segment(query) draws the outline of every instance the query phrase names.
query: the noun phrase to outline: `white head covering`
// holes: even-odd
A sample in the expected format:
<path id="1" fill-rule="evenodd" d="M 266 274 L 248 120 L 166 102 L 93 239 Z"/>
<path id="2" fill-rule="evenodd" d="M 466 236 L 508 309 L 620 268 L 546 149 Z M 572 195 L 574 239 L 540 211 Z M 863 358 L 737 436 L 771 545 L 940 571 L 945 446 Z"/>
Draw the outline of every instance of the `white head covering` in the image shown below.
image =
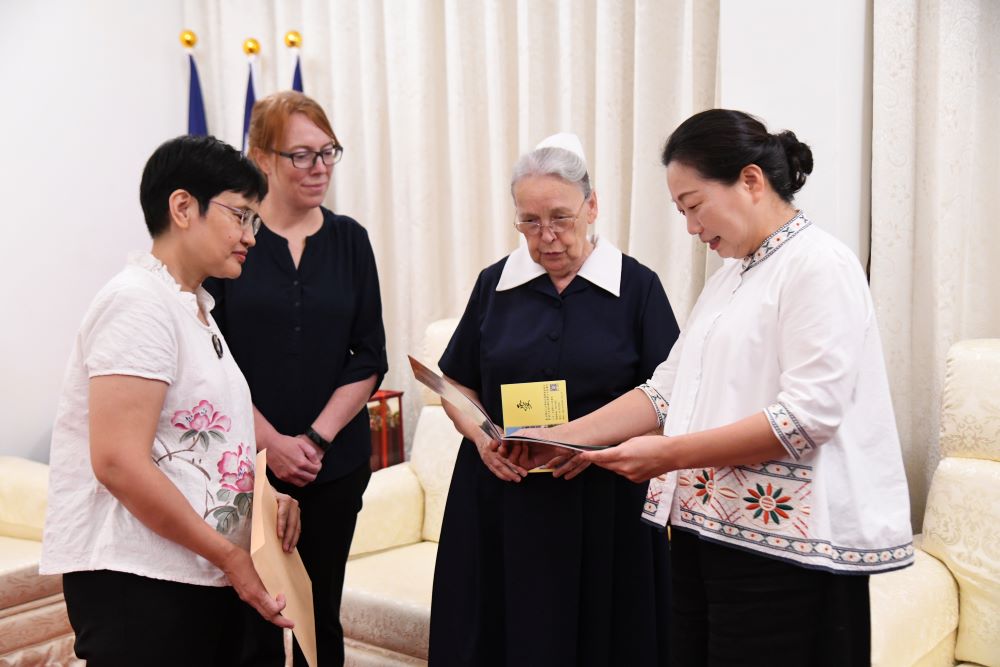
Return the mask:
<path id="1" fill-rule="evenodd" d="M 550 136 L 544 139 L 535 146 L 536 150 L 541 148 L 552 147 L 560 148 L 576 154 L 586 165 L 587 162 L 581 142 L 576 134 L 565 132 L 561 132 Z"/>
<path id="2" fill-rule="evenodd" d="M 618 297 L 620 293 L 622 262 L 622 252 L 608 241 L 595 236 L 593 240 L 595 247 L 578 272 L 579 276 Z M 507 257 L 495 291 L 509 290 L 524 284 L 547 272 L 531 258 L 524 235 L 519 235 L 519 247 Z M 586 164 L 586 160 L 580 139 L 574 134 L 562 132 L 552 135 L 544 139 L 535 146 L 535 150 L 552 147 L 566 150 L 578 156 Z"/>

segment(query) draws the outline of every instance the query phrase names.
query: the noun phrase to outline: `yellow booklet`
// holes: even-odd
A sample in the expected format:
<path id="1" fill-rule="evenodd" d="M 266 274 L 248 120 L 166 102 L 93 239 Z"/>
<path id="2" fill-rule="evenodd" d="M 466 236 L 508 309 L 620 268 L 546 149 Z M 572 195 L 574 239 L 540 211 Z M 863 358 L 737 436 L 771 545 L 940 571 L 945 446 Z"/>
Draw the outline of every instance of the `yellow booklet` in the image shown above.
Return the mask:
<path id="1" fill-rule="evenodd" d="M 577 451 L 590 451 L 606 449 L 606 445 L 573 444 L 547 439 L 507 435 L 513 431 L 532 426 L 548 426 L 567 421 L 565 381 L 554 381 L 538 383 L 525 383 L 544 385 L 549 391 L 543 392 L 541 403 L 532 404 L 532 409 L 539 404 L 543 407 L 541 421 L 536 421 L 539 417 L 526 418 L 524 424 L 516 426 L 508 422 L 508 428 L 503 430 L 496 426 L 481 405 L 476 401 L 471 400 L 453 385 L 414 357 L 407 355 L 415 378 L 450 404 L 476 422 L 482 431 L 494 439 L 502 441 L 532 442 L 560 447 Z M 501 385 L 502 404 L 504 387 L 516 387 L 520 385 Z M 545 393 L 549 393 L 547 409 Z M 517 401 L 522 399 L 514 400 L 515 409 Z M 522 412 L 529 412 L 522 407 Z M 504 408 L 506 422 L 506 408 Z"/>
<path id="2" fill-rule="evenodd" d="M 504 424 L 504 434 L 508 436 L 520 429 L 546 427 L 568 422 L 568 414 L 566 392 L 566 381 L 558 380 L 501 385 L 501 399 Z"/>
<path id="3" fill-rule="evenodd" d="M 501 385 L 501 399 L 504 424 L 504 435 L 509 436 L 522 428 L 543 428 L 568 422 L 568 414 L 566 392 L 566 382 L 562 380 L 509 384 Z M 551 472 L 552 468 L 538 467 L 528 472 Z"/>

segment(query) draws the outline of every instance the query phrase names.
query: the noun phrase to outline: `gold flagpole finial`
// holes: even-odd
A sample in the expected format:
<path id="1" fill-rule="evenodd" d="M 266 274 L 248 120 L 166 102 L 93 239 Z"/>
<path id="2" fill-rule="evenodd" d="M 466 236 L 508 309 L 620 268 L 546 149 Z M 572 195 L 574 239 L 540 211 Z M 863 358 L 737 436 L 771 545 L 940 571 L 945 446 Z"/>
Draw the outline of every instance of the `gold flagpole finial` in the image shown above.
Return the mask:
<path id="1" fill-rule="evenodd" d="M 297 31 L 293 30 L 287 32 L 284 37 L 284 41 L 287 47 L 292 48 L 299 48 L 302 44 L 302 35 Z"/>
<path id="2" fill-rule="evenodd" d="M 247 56 L 252 56 L 257 55 L 260 51 L 260 45 L 257 39 L 251 37 L 245 40 L 242 45 L 243 51 Z"/>
<path id="3" fill-rule="evenodd" d="M 193 31 L 189 30 L 183 30 L 180 34 L 180 41 L 184 47 L 184 48 L 189 49 L 193 48 L 197 43 L 197 36 Z"/>

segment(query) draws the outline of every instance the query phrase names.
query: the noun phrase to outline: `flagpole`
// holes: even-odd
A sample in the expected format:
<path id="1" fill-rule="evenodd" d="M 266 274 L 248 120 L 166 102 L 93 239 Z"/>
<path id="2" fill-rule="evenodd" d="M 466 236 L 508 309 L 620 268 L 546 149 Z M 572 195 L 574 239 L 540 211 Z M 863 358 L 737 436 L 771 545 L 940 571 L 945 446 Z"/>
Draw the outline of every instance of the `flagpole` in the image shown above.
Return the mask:
<path id="1" fill-rule="evenodd" d="M 189 61 L 189 93 L 188 116 L 188 134 L 204 136 L 208 134 L 204 103 L 197 67 L 192 53 L 197 42 L 197 36 L 192 30 L 183 30 L 180 35 L 181 43 L 187 53 Z"/>
<path id="2" fill-rule="evenodd" d="M 244 113 L 244 117 L 242 137 L 242 152 L 246 155 L 248 148 L 248 138 L 252 108 L 256 100 L 255 87 L 255 74 L 254 67 L 256 58 L 260 51 L 260 44 L 255 38 L 251 37 L 243 42 L 242 48 L 248 60 L 248 74 Z"/>
<path id="3" fill-rule="evenodd" d="M 297 31 L 293 30 L 287 32 L 284 37 L 284 41 L 286 46 L 291 49 L 294 55 L 295 63 L 291 88 L 295 91 L 304 92 L 302 78 L 301 67 L 300 50 L 302 43 L 302 35 Z"/>

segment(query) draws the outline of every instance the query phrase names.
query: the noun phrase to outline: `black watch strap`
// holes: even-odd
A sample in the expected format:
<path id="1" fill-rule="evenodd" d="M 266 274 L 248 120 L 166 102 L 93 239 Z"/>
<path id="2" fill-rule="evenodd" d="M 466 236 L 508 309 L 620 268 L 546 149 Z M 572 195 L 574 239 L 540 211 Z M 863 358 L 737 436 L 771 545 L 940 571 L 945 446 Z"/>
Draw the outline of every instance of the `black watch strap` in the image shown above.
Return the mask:
<path id="1" fill-rule="evenodd" d="M 318 447 L 325 452 L 330 446 L 331 442 L 326 440 L 320 435 L 310 426 L 305 430 L 304 435 L 310 439 Z"/>

